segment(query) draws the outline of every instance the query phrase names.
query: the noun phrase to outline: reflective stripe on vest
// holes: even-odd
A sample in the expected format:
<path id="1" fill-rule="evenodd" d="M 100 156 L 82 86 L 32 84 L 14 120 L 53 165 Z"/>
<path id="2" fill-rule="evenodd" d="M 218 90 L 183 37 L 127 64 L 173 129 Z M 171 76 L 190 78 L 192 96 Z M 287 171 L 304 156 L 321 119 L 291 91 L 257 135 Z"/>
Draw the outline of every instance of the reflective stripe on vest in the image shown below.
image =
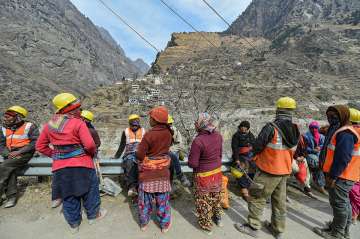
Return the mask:
<path id="1" fill-rule="evenodd" d="M 30 142 L 30 140 L 28 134 L 31 128 L 32 124 L 33 123 L 27 122 L 20 127 L 14 131 L 13 131 L 10 129 L 2 128 L 3 134 L 4 134 L 6 138 L 6 144 L 8 149 L 22 147 L 29 144 Z"/>
<path id="2" fill-rule="evenodd" d="M 258 168 L 263 171 L 270 174 L 277 175 L 287 175 L 291 174 L 292 168 L 292 163 L 293 157 L 296 147 L 290 149 L 285 145 L 283 143 L 282 137 L 276 128 L 274 128 L 274 134 L 273 138 L 270 143 L 266 145 L 263 151 L 256 155 L 254 159 Z"/>
<path id="3" fill-rule="evenodd" d="M 144 131 L 143 128 L 139 128 L 135 133 L 129 128 L 126 128 L 125 133 L 126 139 L 125 154 L 136 152 L 137 146 L 141 141 L 145 133 L 145 129 Z"/>
<path id="4" fill-rule="evenodd" d="M 276 134 L 275 134 L 273 139 L 270 144 L 269 142 L 266 147 L 273 148 L 271 149 L 278 150 L 288 150 L 289 148 L 285 145 L 283 144 L 281 135 L 279 134 L 277 129 L 274 130 L 276 130 Z"/>
<path id="5" fill-rule="evenodd" d="M 337 130 L 332 137 L 328 146 L 327 145 L 327 149 L 325 161 L 323 166 L 323 170 L 325 173 L 329 173 L 331 169 L 333 163 L 335 150 L 336 150 L 336 140 L 337 134 L 343 131 L 348 130 L 349 130 L 357 137 L 358 141 L 354 146 L 354 149 L 352 153 L 352 158 L 351 160 L 345 169 L 339 177 L 347 180 L 354 181 L 359 181 L 360 179 L 360 135 L 360 128 L 355 128 L 351 126 L 344 126 Z"/>

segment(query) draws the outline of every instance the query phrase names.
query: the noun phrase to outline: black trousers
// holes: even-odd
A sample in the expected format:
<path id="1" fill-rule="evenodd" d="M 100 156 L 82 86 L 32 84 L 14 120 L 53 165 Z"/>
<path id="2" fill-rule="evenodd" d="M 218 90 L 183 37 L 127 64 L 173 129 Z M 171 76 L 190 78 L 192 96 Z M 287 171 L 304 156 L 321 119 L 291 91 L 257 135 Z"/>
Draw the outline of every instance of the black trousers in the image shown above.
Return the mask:
<path id="1" fill-rule="evenodd" d="M 18 158 L 14 159 L 5 159 L 3 163 L 0 163 L 0 198 L 5 191 L 7 198 L 9 198 L 13 197 L 17 195 L 17 179 L 16 170 L 23 167 L 27 165 L 28 161 L 32 158 L 33 154 L 32 153 L 30 154 L 26 154 L 22 155 Z"/>

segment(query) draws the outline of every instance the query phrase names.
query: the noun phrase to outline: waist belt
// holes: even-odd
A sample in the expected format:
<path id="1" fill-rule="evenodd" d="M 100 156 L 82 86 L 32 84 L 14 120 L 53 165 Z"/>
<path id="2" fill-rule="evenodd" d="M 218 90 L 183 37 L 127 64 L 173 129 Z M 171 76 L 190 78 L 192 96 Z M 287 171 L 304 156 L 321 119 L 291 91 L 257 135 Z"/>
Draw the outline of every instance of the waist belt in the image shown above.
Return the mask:
<path id="1" fill-rule="evenodd" d="M 213 170 L 207 172 L 197 173 L 196 172 L 196 176 L 201 177 L 206 177 L 211 176 L 218 173 L 221 173 L 221 167 L 220 167 L 218 168 L 217 168 Z"/>
<path id="2" fill-rule="evenodd" d="M 60 146 L 54 146 L 54 151 L 52 155 L 52 159 L 55 160 L 61 160 L 70 158 L 84 156 L 85 154 L 86 156 L 85 151 L 82 145 L 62 145 Z"/>

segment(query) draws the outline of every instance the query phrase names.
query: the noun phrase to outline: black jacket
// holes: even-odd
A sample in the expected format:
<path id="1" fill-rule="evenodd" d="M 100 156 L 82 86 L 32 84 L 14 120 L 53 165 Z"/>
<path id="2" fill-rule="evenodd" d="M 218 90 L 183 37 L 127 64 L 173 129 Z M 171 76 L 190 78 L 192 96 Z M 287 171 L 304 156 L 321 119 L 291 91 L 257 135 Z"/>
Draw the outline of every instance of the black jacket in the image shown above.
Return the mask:
<path id="1" fill-rule="evenodd" d="M 232 151 L 232 157 L 234 161 L 239 160 L 239 149 L 240 147 L 251 146 L 254 144 L 255 140 L 255 136 L 250 132 L 247 134 L 241 134 L 239 130 L 233 135 L 231 143 Z"/>
<path id="2" fill-rule="evenodd" d="M 300 138 L 300 132 L 296 124 L 294 124 L 289 120 L 285 120 L 277 119 L 272 123 L 268 123 L 264 126 L 256 139 L 254 144 L 253 147 L 253 153 L 255 154 L 259 154 L 272 139 L 274 136 L 275 131 L 274 127 L 276 126 L 279 130 L 281 132 L 279 132 L 283 138 L 283 142 L 287 147 L 292 148 L 297 145 Z"/>

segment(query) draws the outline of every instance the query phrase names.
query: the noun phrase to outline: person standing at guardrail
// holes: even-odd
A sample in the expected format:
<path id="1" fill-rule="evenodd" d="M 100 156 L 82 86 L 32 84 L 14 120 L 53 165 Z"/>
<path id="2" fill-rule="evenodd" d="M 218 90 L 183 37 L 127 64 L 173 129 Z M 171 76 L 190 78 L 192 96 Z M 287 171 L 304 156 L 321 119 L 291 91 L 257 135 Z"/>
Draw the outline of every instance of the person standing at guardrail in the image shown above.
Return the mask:
<path id="1" fill-rule="evenodd" d="M 255 164 L 252 160 L 253 155 L 252 150 L 252 145 L 255 141 L 255 137 L 250 130 L 250 122 L 246 121 L 242 121 L 239 125 L 236 133 L 232 137 L 231 145 L 232 149 L 232 153 L 233 165 L 234 168 L 240 167 L 248 171 L 248 175 L 251 179 L 254 176 L 256 168 Z M 243 175 L 239 178 L 237 178 L 238 185 L 240 186 L 240 192 L 243 199 L 248 202 L 250 198 L 248 190 L 250 186 L 250 181 L 246 175 Z"/>
<path id="2" fill-rule="evenodd" d="M 70 227 L 72 233 L 76 233 L 79 229 L 82 220 L 81 211 L 83 206 L 86 212 L 89 224 L 94 224 L 95 220 L 103 218 L 106 214 L 106 210 L 100 208 L 100 203 L 99 183 L 94 167 L 93 158 L 96 152 L 96 146 L 87 126 L 81 118 L 80 101 L 73 95 L 69 93 L 62 93 L 54 97 L 53 103 L 57 110 L 55 114 L 48 123 L 44 125 L 43 129 L 36 144 L 37 151 L 53 159 L 52 167 L 53 177 L 53 184 L 57 189 L 63 202 L 63 210 L 64 216 Z"/>
<path id="3" fill-rule="evenodd" d="M 0 134 L 0 155 L 4 158 L 4 162 L 0 164 L 0 205 L 2 202 L 2 196 L 6 187 L 6 194 L 7 200 L 4 206 L 7 209 L 16 205 L 17 197 L 17 179 L 16 170 L 25 166 L 32 157 L 35 151 L 35 144 L 39 134 L 38 127 L 33 123 L 24 120 L 28 116 L 28 111 L 24 108 L 20 106 L 12 106 L 5 111 L 3 118 L 2 131 Z"/>
<path id="4" fill-rule="evenodd" d="M 151 129 L 146 133 L 138 147 L 136 154 L 139 165 L 139 188 L 138 203 L 140 227 L 142 231 L 146 230 L 148 224 L 153 210 L 153 201 L 155 201 L 156 207 L 156 214 L 158 222 L 162 232 L 164 233 L 169 230 L 171 223 L 170 194 L 171 189 L 170 176 L 170 162 L 169 151 L 172 141 L 172 136 L 173 132 L 168 124 L 168 112 L 167 108 L 163 106 L 153 108 L 149 113 Z"/>
<path id="5" fill-rule="evenodd" d="M 170 148 L 171 166 L 170 164 L 171 176 L 171 181 L 173 181 L 174 176 L 174 172 L 184 187 L 190 187 L 191 183 L 190 182 L 186 176 L 182 171 L 180 163 L 180 159 L 182 159 L 183 161 L 184 155 L 184 146 L 182 136 L 179 130 L 173 125 L 174 121 L 173 117 L 170 114 L 168 118 L 168 123 L 174 133 L 173 136 L 172 144 Z M 173 187 L 172 185 L 173 189 L 174 191 L 174 185 Z"/>
<path id="6" fill-rule="evenodd" d="M 360 139 L 359 130 L 351 125 L 351 121 L 356 119 L 349 119 L 352 115 L 348 107 L 344 105 L 335 105 L 328 108 L 326 112 L 330 126 L 329 130 L 337 129 L 334 132 L 328 131 L 328 135 L 331 134 L 329 141 L 326 139 L 326 148 L 325 159 L 321 168 L 325 174 L 326 184 L 326 188 L 329 193 L 329 200 L 333 213 L 333 220 L 327 224 L 325 228 L 316 227 L 313 229 L 315 233 L 326 239 L 335 239 L 350 238 L 350 226 L 352 223 L 352 209 L 349 194 L 355 182 L 360 181 Z"/>
<path id="7" fill-rule="evenodd" d="M 216 127 L 213 125 L 212 118 L 207 112 L 199 114 L 198 118 L 195 122 L 195 128 L 198 133 L 191 145 L 188 164 L 193 170 L 194 174 L 195 198 L 195 205 L 198 218 L 198 224 L 205 233 L 211 234 L 213 222 L 218 226 L 222 227 L 221 217 L 222 211 L 221 202 L 222 180 L 222 173 L 221 169 L 222 161 L 222 147 L 223 139 L 221 135 L 216 131 Z"/>
<path id="8" fill-rule="evenodd" d="M 285 229 L 286 211 L 286 181 L 292 171 L 292 163 L 294 154 L 300 137 L 300 133 L 297 125 L 292 122 L 292 113 L 296 108 L 296 101 L 289 97 L 282 97 L 276 101 L 276 116 L 274 121 L 265 125 L 257 137 L 253 146 L 254 160 L 258 169 L 254 178 L 255 183 L 264 186 L 257 188 L 250 186 L 250 200 L 248 204 L 249 215 L 248 216 L 248 223 L 244 224 L 235 223 L 235 228 L 239 231 L 252 237 L 257 238 L 262 225 L 261 222 L 261 217 L 266 204 L 266 200 L 271 196 L 272 213 L 271 222 L 266 221 L 265 225 L 274 237 L 278 239 L 282 238 L 283 233 Z"/>
<path id="9" fill-rule="evenodd" d="M 81 118 L 86 124 L 88 128 L 96 146 L 97 150 L 94 157 L 97 161 L 97 156 L 98 150 L 101 144 L 101 141 L 99 135 L 97 131 L 93 125 L 92 122 L 94 118 L 94 117 L 93 113 L 87 110 L 81 110 Z M 52 188 L 52 204 L 51 206 L 52 208 L 56 208 L 61 205 L 62 201 L 58 194 L 58 192 L 54 186 L 56 185 L 53 185 Z"/>
<path id="10" fill-rule="evenodd" d="M 124 130 L 122 134 L 120 145 L 113 159 L 118 159 L 124 153 L 123 158 L 122 156 L 123 161 L 122 165 L 124 170 L 126 183 L 128 188 L 128 196 L 133 197 L 137 195 L 138 179 L 138 166 L 136 158 L 136 152 L 137 148 L 143 137 L 145 133 L 145 129 L 141 127 L 140 122 L 140 116 L 136 114 L 132 114 L 128 117 L 129 127 Z"/>

